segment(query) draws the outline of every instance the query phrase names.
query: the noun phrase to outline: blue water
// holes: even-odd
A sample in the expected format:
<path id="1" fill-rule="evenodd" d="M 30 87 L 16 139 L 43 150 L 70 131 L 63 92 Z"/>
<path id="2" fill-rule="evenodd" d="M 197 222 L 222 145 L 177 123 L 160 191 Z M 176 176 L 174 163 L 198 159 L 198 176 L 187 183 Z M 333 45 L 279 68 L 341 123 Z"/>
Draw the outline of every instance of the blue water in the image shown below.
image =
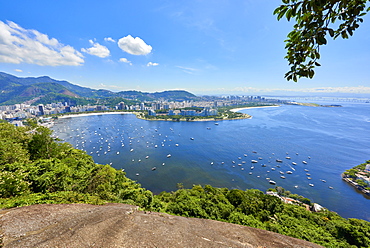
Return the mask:
<path id="1" fill-rule="evenodd" d="M 210 184 L 216 187 L 238 188 L 244 190 L 248 188 L 256 188 L 264 191 L 273 186 L 268 183 L 269 178 L 291 192 L 302 195 L 347 218 L 360 218 L 370 221 L 370 200 L 341 180 L 340 175 L 343 171 L 370 159 L 370 104 L 361 103 L 345 103 L 341 108 L 327 108 L 296 106 L 286 106 L 265 108 L 248 109 L 241 111 L 252 115 L 252 119 L 222 121 L 217 122 L 174 122 L 141 120 L 130 114 L 122 115 L 102 115 L 59 119 L 54 127 L 55 135 L 92 155 L 96 163 L 109 164 L 118 169 L 124 169 L 128 177 L 137 181 L 144 187 L 156 193 L 176 190 L 177 183 L 182 183 L 187 189 L 196 184 Z M 280 172 L 284 173 L 285 179 L 280 178 Z M 283 163 L 278 163 L 275 159 L 280 159 Z M 286 174 L 287 170 L 294 173 Z M 258 160 L 253 164 L 251 160 Z"/>

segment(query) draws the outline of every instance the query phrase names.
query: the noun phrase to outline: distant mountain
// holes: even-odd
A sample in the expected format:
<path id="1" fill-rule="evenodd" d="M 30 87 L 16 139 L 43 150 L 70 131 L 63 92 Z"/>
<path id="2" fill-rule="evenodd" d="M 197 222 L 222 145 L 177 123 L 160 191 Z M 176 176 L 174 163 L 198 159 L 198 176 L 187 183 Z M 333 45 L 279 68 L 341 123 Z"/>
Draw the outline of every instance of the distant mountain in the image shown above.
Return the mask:
<path id="1" fill-rule="evenodd" d="M 164 100 L 173 101 L 177 101 L 194 100 L 198 98 L 193 94 L 183 90 L 173 90 L 171 91 L 158 92 L 152 93 L 148 93 L 137 91 L 126 91 L 118 92 L 117 94 L 122 98 L 135 100 L 136 99 L 142 101 Z"/>
<path id="2" fill-rule="evenodd" d="M 195 95 L 186 91 L 181 90 L 167 91 L 162 92 L 148 93 L 137 91 L 124 91 L 116 93 L 108 90 L 101 89 L 97 90 L 72 84 L 67 81 L 61 81 L 53 79 L 47 76 L 37 77 L 30 77 L 22 78 L 2 72 L 0 72 L 0 105 L 8 105 L 26 102 L 31 103 L 37 103 L 68 102 L 75 104 L 81 104 L 89 102 L 93 102 L 98 99 L 117 98 L 122 98 L 130 100 L 148 101 L 161 100 L 181 101 L 198 99 Z"/>

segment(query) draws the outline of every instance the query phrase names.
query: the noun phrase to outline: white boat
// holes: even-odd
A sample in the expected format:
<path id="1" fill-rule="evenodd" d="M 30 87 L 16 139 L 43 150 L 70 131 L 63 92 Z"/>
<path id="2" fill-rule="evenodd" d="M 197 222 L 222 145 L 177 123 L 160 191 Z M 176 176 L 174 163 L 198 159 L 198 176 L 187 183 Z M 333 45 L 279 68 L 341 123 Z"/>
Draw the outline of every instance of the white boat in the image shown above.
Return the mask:
<path id="1" fill-rule="evenodd" d="M 282 163 L 282 160 L 278 159 L 276 159 L 276 162 Z"/>
<path id="2" fill-rule="evenodd" d="M 314 187 L 314 184 L 309 184 L 309 186 Z"/>
<path id="3" fill-rule="evenodd" d="M 291 157 L 287 156 L 286 159 L 291 159 Z"/>
<path id="4" fill-rule="evenodd" d="M 294 172 L 290 171 L 285 172 L 288 174 L 292 174 Z"/>
<path id="5" fill-rule="evenodd" d="M 171 156 L 171 154 L 169 154 L 168 153 L 167 158 L 170 158 Z"/>
<path id="6" fill-rule="evenodd" d="M 257 163 L 259 161 L 255 160 L 251 160 L 252 163 Z"/>
<path id="7" fill-rule="evenodd" d="M 269 183 L 273 185 L 277 184 L 276 183 L 275 181 L 271 180 L 269 180 Z"/>
<path id="8" fill-rule="evenodd" d="M 307 164 L 307 162 L 306 161 L 302 161 L 303 164 Z"/>
<path id="9" fill-rule="evenodd" d="M 189 139 L 194 140 L 194 138 L 192 137 Z"/>
<path id="10" fill-rule="evenodd" d="M 287 178 L 284 176 L 283 176 L 279 176 L 283 179 Z"/>
<path id="11" fill-rule="evenodd" d="M 147 159 L 150 157 L 148 156 L 144 157 Z"/>

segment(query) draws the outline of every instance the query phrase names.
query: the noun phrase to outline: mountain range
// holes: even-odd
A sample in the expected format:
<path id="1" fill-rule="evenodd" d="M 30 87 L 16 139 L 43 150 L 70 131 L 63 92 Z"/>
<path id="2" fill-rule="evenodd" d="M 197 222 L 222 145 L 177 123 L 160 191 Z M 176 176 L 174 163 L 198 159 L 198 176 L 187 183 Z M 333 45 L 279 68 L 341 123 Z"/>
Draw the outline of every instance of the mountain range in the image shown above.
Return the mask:
<path id="1" fill-rule="evenodd" d="M 62 81 L 53 79 L 47 76 L 37 77 L 27 77 L 23 78 L 2 72 L 0 72 L 0 105 L 8 105 L 24 103 L 32 104 L 60 102 L 69 102 L 75 105 L 91 103 L 101 103 L 103 99 L 116 99 L 117 101 L 124 100 L 149 101 L 162 100 L 181 101 L 198 99 L 195 95 L 189 92 L 182 90 L 165 91 L 161 92 L 150 93 L 138 91 L 128 91 L 114 92 L 102 89 L 97 90 L 86 87 L 82 87 L 71 83 L 67 81 Z"/>

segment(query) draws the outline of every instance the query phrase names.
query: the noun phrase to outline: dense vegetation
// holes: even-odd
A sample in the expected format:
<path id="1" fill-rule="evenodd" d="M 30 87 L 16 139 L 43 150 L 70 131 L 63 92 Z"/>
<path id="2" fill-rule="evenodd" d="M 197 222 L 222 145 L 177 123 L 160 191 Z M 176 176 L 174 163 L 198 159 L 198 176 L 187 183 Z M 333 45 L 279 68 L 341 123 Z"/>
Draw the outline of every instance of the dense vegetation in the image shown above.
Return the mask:
<path id="1" fill-rule="evenodd" d="M 83 203 L 102 204 L 106 202 L 118 202 L 135 204 L 147 210 L 158 211 L 189 217 L 212 219 L 264 229 L 317 243 L 329 247 L 370 247 L 370 223 L 363 220 L 353 219 L 345 219 L 330 211 L 324 211 L 317 213 L 313 213 L 300 206 L 284 203 L 276 197 L 265 194 L 261 191 L 253 189 L 243 191 L 238 189 L 217 188 L 207 185 L 203 186 L 194 185 L 192 189 L 183 189 L 180 183 L 178 191 L 172 192 L 163 192 L 155 197 L 150 191 L 143 189 L 140 185 L 125 177 L 125 173 L 109 166 L 96 164 L 89 155 L 82 151 L 72 148 L 69 144 L 58 142 L 50 136 L 51 130 L 38 126 L 30 120 L 27 127 L 16 127 L 4 122 L 0 123 L 0 208 L 5 208 L 44 203 Z M 278 188 L 279 193 L 292 196 L 290 193 Z M 310 203 L 308 199 L 296 196 L 300 200 Z"/>
<path id="2" fill-rule="evenodd" d="M 108 165 L 100 165 L 95 163 L 90 156 L 66 143 L 56 142 L 50 135 L 50 130 L 30 122 L 28 127 L 15 127 L 5 122 L 0 124 L 0 198 L 1 207 L 13 207 L 41 203 L 78 202 L 96 203 L 113 202 L 119 202 L 137 204 L 143 207 L 148 207 L 152 200 L 152 193 L 140 187 L 140 185 L 125 177 L 125 173 L 115 169 Z"/>
<path id="3" fill-rule="evenodd" d="M 151 93 L 136 91 L 128 91 L 114 92 L 102 89 L 97 90 L 72 84 L 66 81 L 59 81 L 46 76 L 40 77 L 29 77 L 23 78 L 14 76 L 6 73 L 0 72 L 0 105 L 7 105 L 18 104 L 37 98 L 41 98 L 34 104 L 49 104 L 57 102 L 68 102 L 72 105 L 101 104 L 113 107 L 120 102 L 124 102 L 129 105 L 139 102 L 161 100 L 165 99 L 169 101 L 180 101 L 195 100 L 199 98 L 189 92 L 181 90 L 175 90 Z"/>

